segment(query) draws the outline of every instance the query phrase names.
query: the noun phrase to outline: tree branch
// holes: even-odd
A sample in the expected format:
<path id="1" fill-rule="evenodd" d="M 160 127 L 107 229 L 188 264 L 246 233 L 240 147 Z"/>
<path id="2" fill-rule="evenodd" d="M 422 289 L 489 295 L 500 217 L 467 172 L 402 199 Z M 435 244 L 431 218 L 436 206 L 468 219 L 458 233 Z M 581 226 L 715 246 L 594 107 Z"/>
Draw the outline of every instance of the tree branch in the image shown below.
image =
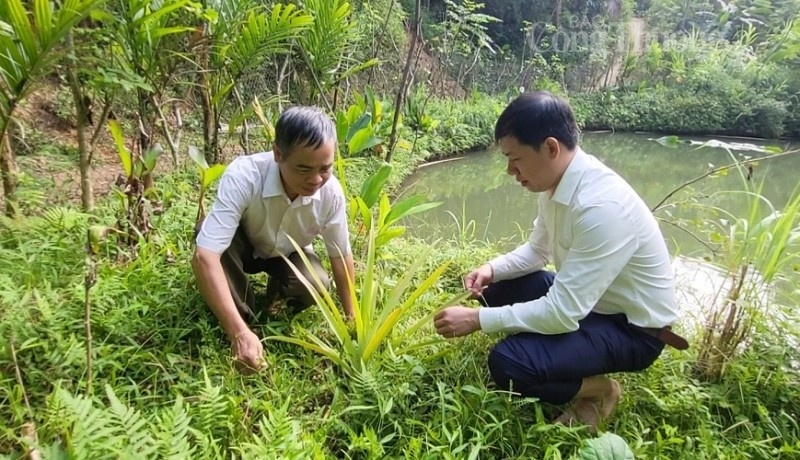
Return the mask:
<path id="1" fill-rule="evenodd" d="M 800 152 L 800 149 L 796 150 L 793 150 L 770 156 L 748 159 L 721 167 L 712 170 L 701 175 L 682 184 L 668 193 L 662 200 L 651 209 L 651 212 L 656 212 L 673 196 L 682 189 L 712 175 L 732 168 L 751 163 L 770 160 L 787 156 Z"/>

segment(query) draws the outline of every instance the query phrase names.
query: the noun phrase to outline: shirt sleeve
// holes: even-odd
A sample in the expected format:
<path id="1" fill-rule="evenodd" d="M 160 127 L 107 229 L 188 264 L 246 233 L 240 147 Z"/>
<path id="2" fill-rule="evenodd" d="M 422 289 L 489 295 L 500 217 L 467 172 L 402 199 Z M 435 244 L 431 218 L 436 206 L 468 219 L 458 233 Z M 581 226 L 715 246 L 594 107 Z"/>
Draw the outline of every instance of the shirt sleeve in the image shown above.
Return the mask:
<path id="1" fill-rule="evenodd" d="M 493 281 L 499 281 L 516 278 L 520 276 L 540 270 L 550 261 L 551 253 L 548 243 L 548 234 L 541 213 L 534 221 L 532 231 L 527 242 L 514 250 L 491 260 L 487 263 L 492 267 Z"/>
<path id="2" fill-rule="evenodd" d="M 343 194 L 337 196 L 334 202 L 327 221 L 321 232 L 329 257 L 334 258 L 351 255 L 351 249 L 349 237 L 348 223 L 344 198 Z"/>
<path id="3" fill-rule="evenodd" d="M 604 293 L 630 260 L 636 249 L 637 243 L 633 226 L 620 205 L 605 203 L 584 210 L 575 220 L 573 243 L 564 260 L 547 295 L 533 301 L 492 308 L 481 308 L 478 315 L 483 332 L 532 332 L 544 334 L 558 334 L 574 331 L 579 328 L 578 322 L 589 314 Z"/>
<path id="4" fill-rule="evenodd" d="M 229 167 L 221 178 L 216 198 L 209 215 L 205 219 L 196 240 L 197 246 L 219 254 L 227 250 L 238 228 L 242 216 L 247 206 L 253 185 L 248 181 L 244 181 L 236 175 L 234 169 Z"/>

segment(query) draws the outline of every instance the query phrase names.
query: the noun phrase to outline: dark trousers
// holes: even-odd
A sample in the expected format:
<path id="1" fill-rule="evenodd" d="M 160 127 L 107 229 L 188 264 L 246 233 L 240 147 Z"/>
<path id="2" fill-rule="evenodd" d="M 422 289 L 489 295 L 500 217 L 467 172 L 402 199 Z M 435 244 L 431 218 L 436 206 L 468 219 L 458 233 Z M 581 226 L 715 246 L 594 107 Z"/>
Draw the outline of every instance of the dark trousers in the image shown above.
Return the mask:
<path id="1" fill-rule="evenodd" d="M 592 313 L 579 322 L 578 331 L 554 335 L 547 335 L 535 333 L 520 333 L 509 336 L 497 343 L 489 355 L 488 364 L 492 378 L 499 387 L 526 396 L 532 396 L 549 403 L 562 404 L 571 401 L 580 389 L 583 378 L 615 372 L 632 372 L 646 369 L 657 359 L 664 347 L 661 341 L 643 332 L 630 328 L 625 314 L 607 315 Z M 546 295 L 554 280 L 555 273 L 540 271 L 519 278 L 491 284 L 484 292 L 485 305 L 489 307 L 506 305 L 533 300 Z"/>
<path id="2" fill-rule="evenodd" d="M 314 304 L 314 298 L 283 258 L 279 257 L 264 259 L 253 257 L 253 247 L 243 230 L 238 229 L 229 248 L 221 255 L 221 261 L 234 302 L 245 320 L 252 321 L 256 316 L 256 312 L 267 308 L 277 299 L 285 300 L 292 313 L 297 313 Z M 263 305 L 256 305 L 255 298 L 248 274 L 263 273 L 268 274 L 267 298 Z M 303 251 L 326 290 L 330 285 L 329 277 L 317 256 L 313 252 Z M 316 285 L 313 275 L 308 270 L 299 253 L 295 252 L 287 257 L 291 262 L 312 285 Z"/>

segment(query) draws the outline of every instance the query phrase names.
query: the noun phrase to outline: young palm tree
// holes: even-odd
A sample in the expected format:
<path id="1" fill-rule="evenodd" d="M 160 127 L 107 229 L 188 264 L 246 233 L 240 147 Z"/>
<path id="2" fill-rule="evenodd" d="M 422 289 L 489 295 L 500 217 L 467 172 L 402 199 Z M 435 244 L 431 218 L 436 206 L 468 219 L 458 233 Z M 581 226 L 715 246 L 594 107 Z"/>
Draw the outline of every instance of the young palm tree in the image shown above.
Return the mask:
<path id="1" fill-rule="evenodd" d="M 32 11 L 28 11 L 21 0 L 3 0 L 0 4 L 0 172 L 2 176 L 6 213 L 12 216 L 15 212 L 16 170 L 15 159 L 9 138 L 9 131 L 17 111 L 34 89 L 37 82 L 50 70 L 53 63 L 60 55 L 57 45 L 65 38 L 71 28 L 90 13 L 103 0 L 64 0 L 59 8 L 54 8 L 50 0 L 35 0 L 24 3 L 33 5 Z"/>

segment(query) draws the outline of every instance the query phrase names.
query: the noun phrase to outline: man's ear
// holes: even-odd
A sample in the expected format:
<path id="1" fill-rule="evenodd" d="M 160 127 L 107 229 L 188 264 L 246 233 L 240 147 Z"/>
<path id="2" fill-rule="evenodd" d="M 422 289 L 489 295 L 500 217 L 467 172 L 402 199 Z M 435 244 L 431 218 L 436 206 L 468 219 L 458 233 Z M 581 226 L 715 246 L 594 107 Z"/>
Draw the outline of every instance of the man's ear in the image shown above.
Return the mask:
<path id="1" fill-rule="evenodd" d="M 554 159 L 558 157 L 561 148 L 560 144 L 556 138 L 552 137 L 549 137 L 545 139 L 544 143 L 547 148 L 547 152 L 550 157 Z"/>
<path id="2" fill-rule="evenodd" d="M 276 142 L 273 142 L 272 148 L 275 161 L 278 163 L 282 162 L 284 158 L 283 157 L 282 153 Z"/>

